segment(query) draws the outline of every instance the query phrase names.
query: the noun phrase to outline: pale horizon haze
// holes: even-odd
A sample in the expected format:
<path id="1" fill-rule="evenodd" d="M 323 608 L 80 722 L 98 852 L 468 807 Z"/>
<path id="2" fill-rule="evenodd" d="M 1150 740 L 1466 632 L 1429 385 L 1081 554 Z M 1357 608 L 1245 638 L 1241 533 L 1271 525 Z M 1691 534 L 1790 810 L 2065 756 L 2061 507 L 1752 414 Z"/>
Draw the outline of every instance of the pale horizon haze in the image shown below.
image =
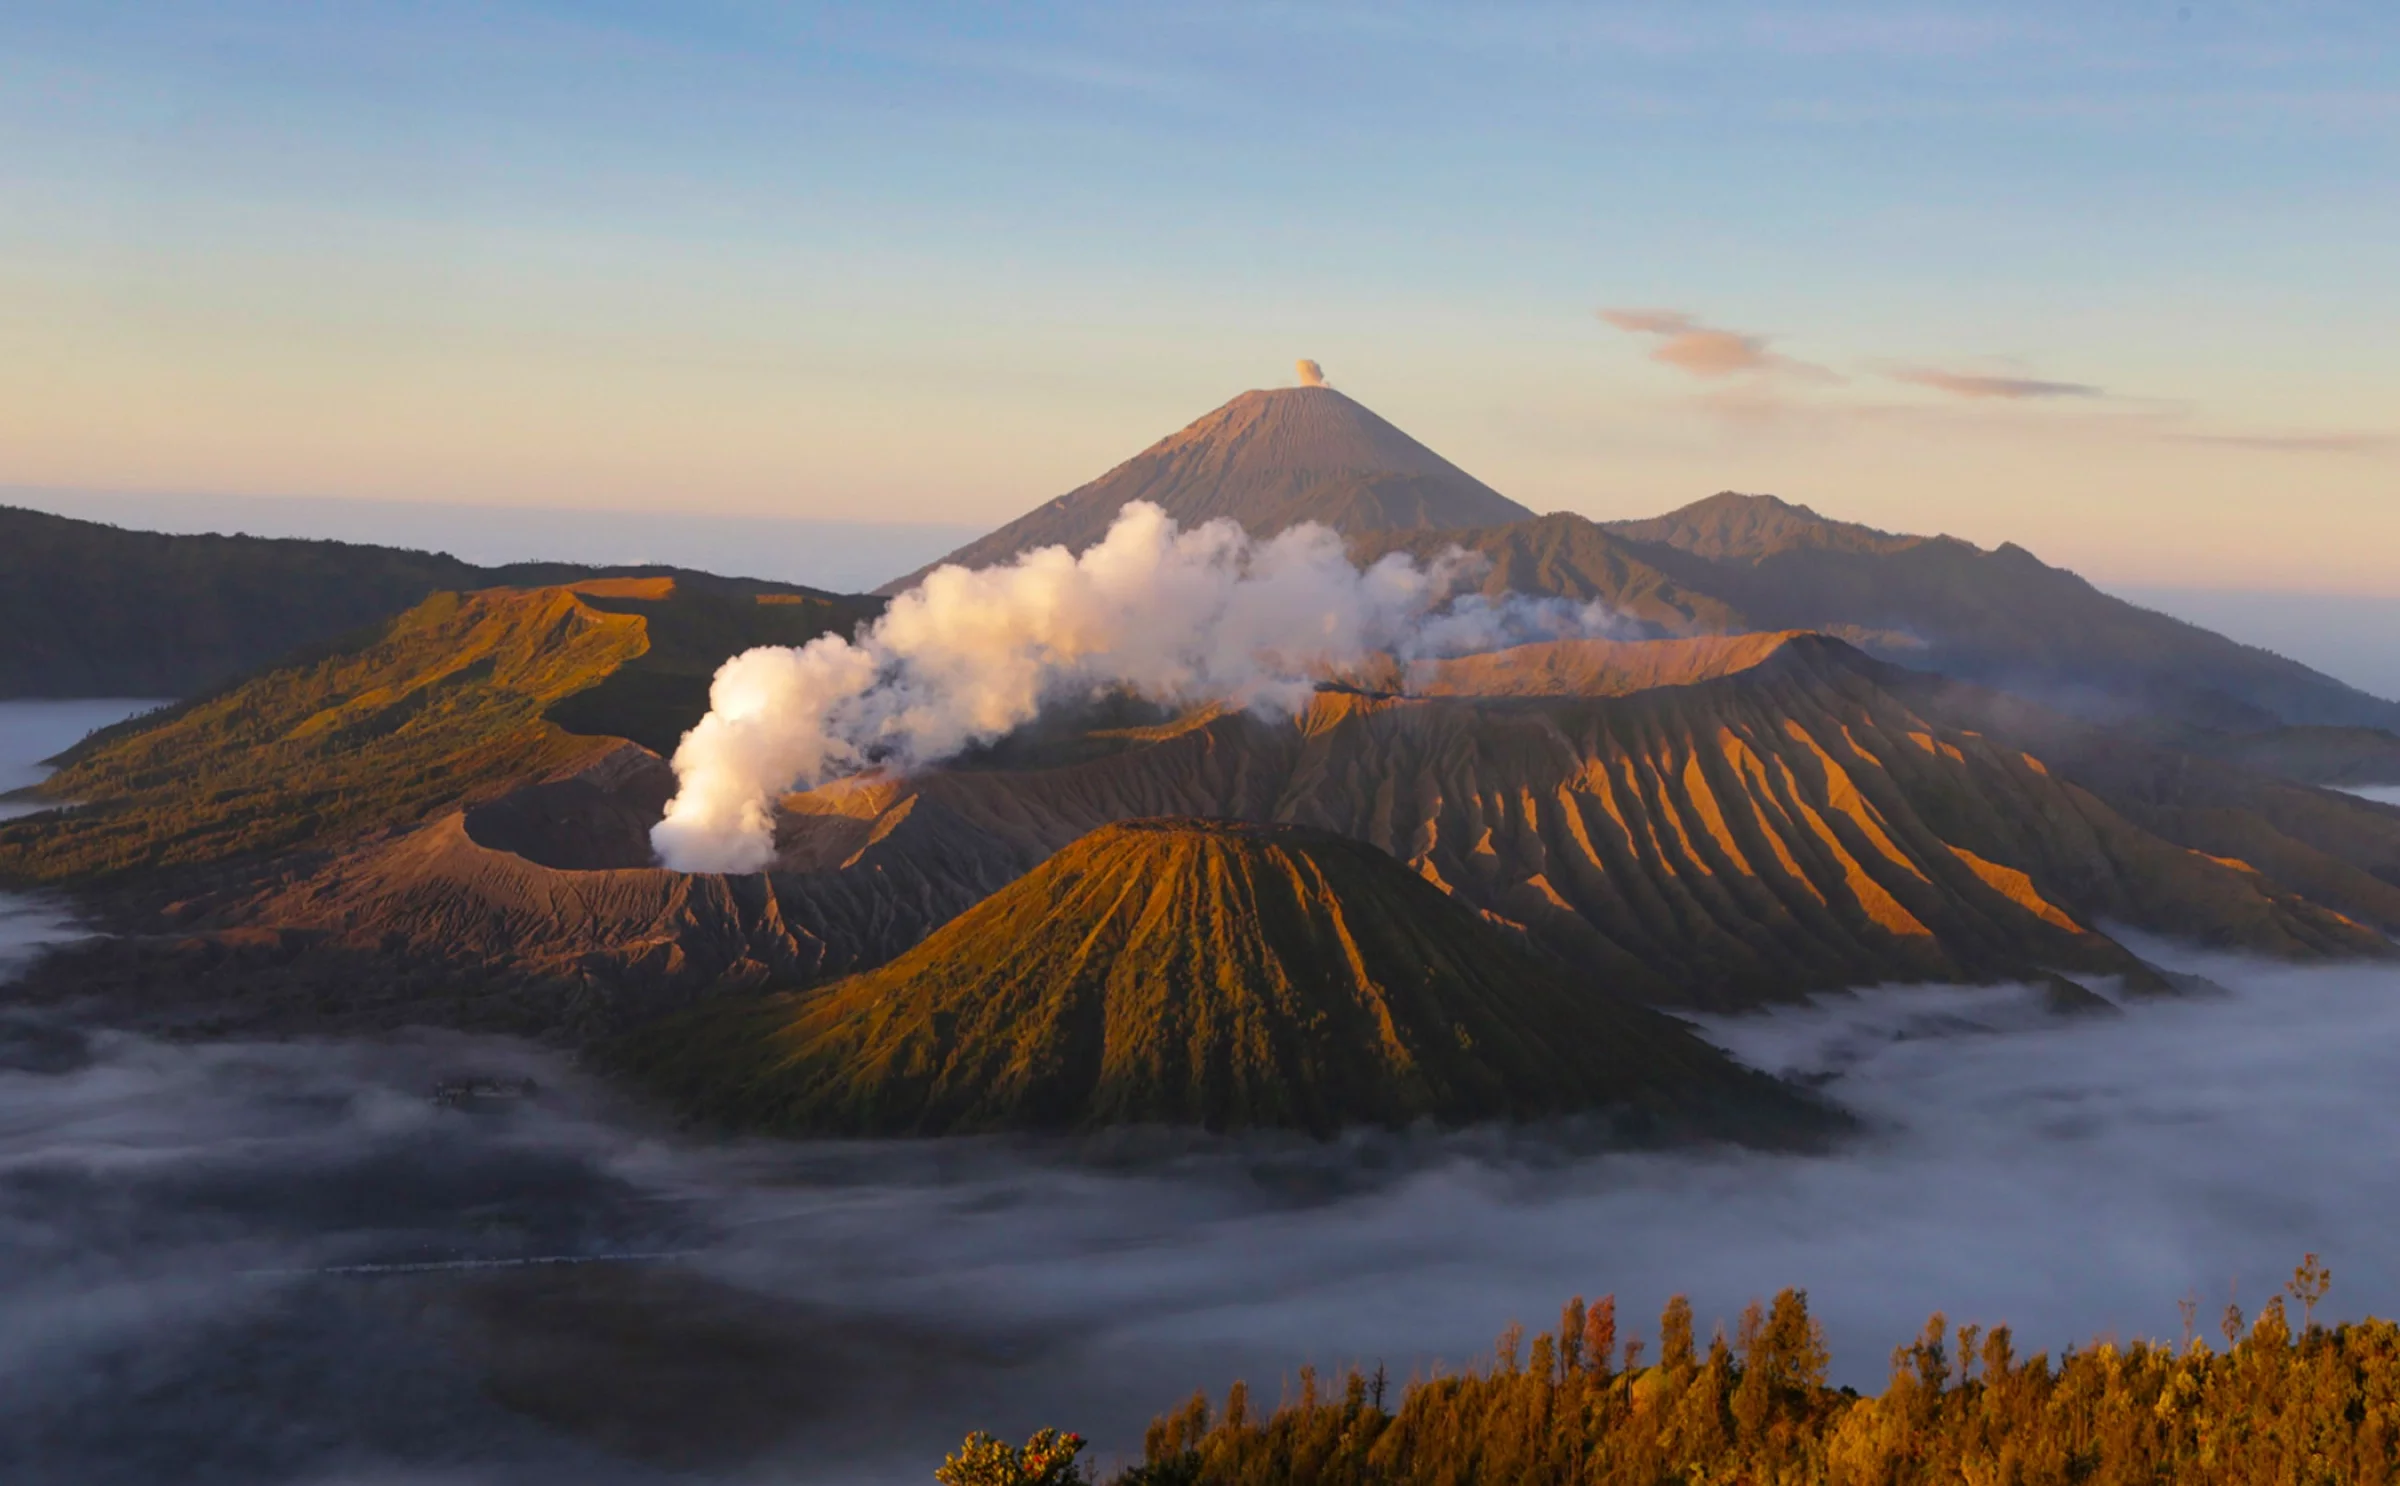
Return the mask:
<path id="1" fill-rule="evenodd" d="M 55 509 L 185 501 L 195 520 L 267 499 L 625 518 L 914 525 L 924 541 L 994 525 L 1091 477 L 1248 387 L 1289 384 L 1295 358 L 1519 502 L 1606 518 L 1653 514 L 1722 489 L 1767 492 L 1884 528 L 2011 541 L 2118 588 L 2400 597 L 2399 15 L 2387 4 L 1664 6 L 1077 5 L 1032 7 L 364 3 L 337 7 L 229 3 L 9 7 L 0 20 L 0 481 Z"/>

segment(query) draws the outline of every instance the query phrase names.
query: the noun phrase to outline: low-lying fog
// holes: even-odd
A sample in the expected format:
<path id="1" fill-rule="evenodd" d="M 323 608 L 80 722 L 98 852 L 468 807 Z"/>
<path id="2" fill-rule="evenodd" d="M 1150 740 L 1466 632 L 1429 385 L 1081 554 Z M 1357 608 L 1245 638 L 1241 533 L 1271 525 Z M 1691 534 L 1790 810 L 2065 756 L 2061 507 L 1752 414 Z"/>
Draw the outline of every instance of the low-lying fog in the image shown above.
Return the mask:
<path id="1" fill-rule="evenodd" d="M 1820 1074 L 1875 1130 L 1832 1156 L 1598 1155 L 1496 1133 L 1113 1155 L 987 1143 L 869 1147 L 712 1144 L 670 1135 L 550 1055 L 515 1044 L 429 1035 L 379 1044 L 169 1045 L 0 1006 L 0 1454 L 11 1482 L 460 1481 L 920 1481 L 967 1429 L 1081 1428 L 1106 1456 L 1135 1448 L 1148 1415 L 1240 1375 L 1271 1396 L 1301 1363 L 1386 1362 L 1394 1373 L 1480 1360 L 1506 1321 L 1548 1325 L 1568 1294 L 1613 1291 L 1637 1321 L 1680 1288 L 1716 1318 L 1785 1283 L 1805 1286 L 1829 1328 L 1839 1380 L 1879 1386 L 1888 1352 L 1938 1306 L 1957 1319 L 2013 1323 L 2027 1351 L 2105 1334 L 2178 1336 L 2177 1298 L 2255 1308 L 2308 1249 L 2328 1258 L 2339 1316 L 2400 1306 L 2400 1187 L 2388 1174 L 2400 1040 L 2400 970 L 2238 966 L 2145 946 L 2230 988 L 2225 997 L 2133 1004 L 2122 1017 L 2048 1018 L 2016 990 L 1888 989 L 1708 1030 L 1762 1065 Z M 613 1255 L 639 1262 L 408 1270 L 423 1263 Z M 440 1078 L 477 1073 L 494 1096 L 447 1108 L 427 1096 Z M 0 941 L 60 932 L 39 914 L 0 919 Z"/>
<path id="2" fill-rule="evenodd" d="M 163 705 L 155 701 L 116 699 L 79 699 L 75 700 L 0 702 L 0 796 L 38 784 L 49 772 L 42 761 L 60 753 L 91 732 Z M 0 821 L 46 808 L 39 802 L 10 801 L 0 797 Z"/>

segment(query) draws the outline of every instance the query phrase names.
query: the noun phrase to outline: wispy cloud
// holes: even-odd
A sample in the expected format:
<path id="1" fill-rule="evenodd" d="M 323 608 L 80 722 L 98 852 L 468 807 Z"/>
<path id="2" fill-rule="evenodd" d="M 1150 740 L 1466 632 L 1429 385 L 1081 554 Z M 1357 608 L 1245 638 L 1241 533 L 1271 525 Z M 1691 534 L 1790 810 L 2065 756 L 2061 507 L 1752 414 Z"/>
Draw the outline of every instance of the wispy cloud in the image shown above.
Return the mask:
<path id="1" fill-rule="evenodd" d="M 1893 379 L 1965 398 L 1979 400 L 2028 400 L 2069 398 L 2091 398 L 2105 395 L 2100 387 L 2089 384 L 2024 377 L 1977 374 L 1919 367 L 1892 372 Z"/>
<path id="2" fill-rule="evenodd" d="M 2360 432 L 2287 432 L 2283 433 L 2173 433 L 2166 436 L 2171 442 L 2236 448 L 2275 453 L 2329 453 L 2368 454 L 2400 449 L 2400 435 Z"/>
<path id="3" fill-rule="evenodd" d="M 1596 312 L 1601 321 L 1628 333 L 1653 337 L 1657 342 L 1650 354 L 1652 359 L 1701 378 L 1718 379 L 1747 374 L 1792 373 L 1815 380 L 1838 380 L 1830 370 L 1771 352 L 1768 337 L 1706 325 L 1686 312 L 1650 308 L 1604 308 Z"/>

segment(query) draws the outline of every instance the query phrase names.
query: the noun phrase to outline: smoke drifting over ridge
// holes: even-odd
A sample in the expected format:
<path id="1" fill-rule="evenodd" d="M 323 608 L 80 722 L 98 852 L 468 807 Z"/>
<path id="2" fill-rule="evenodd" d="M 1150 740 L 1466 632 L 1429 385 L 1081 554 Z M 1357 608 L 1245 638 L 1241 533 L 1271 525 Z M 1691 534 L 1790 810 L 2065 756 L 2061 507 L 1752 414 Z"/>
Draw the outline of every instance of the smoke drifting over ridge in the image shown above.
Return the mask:
<path id="1" fill-rule="evenodd" d="M 1296 374 L 1301 385 L 1308 387 L 1330 387 L 1319 363 L 1313 359 L 1301 358 L 1296 363 Z"/>
<path id="2" fill-rule="evenodd" d="M 1483 562 L 1457 549 L 1425 566 L 1396 553 L 1361 571 L 1348 561 L 1341 536 L 1323 525 L 1302 524 L 1262 541 L 1226 519 L 1184 531 L 1155 504 L 1126 504 L 1105 538 L 1079 555 L 1051 546 L 988 569 L 939 568 L 854 637 L 824 636 L 800 648 L 758 648 L 727 661 L 712 684 L 710 713 L 685 737 L 673 760 L 681 788 L 651 838 L 662 863 L 683 871 L 757 871 L 771 861 L 775 797 L 870 767 L 901 771 L 940 761 L 1033 720 L 1048 703 L 1123 687 L 1170 702 L 1219 701 L 1278 716 L 1300 708 L 1321 679 L 1387 653 L 1406 659 L 1467 653 L 1535 639 L 1605 633 L 1616 621 L 1604 606 L 1529 599 L 1450 598 Z"/>

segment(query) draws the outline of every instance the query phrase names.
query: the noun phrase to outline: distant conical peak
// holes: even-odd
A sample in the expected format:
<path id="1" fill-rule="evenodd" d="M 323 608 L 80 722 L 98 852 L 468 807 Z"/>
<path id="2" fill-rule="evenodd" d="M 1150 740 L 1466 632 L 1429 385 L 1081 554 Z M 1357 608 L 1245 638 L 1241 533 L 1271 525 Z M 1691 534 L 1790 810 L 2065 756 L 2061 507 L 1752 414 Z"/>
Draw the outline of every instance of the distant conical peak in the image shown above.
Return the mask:
<path id="1" fill-rule="evenodd" d="M 1248 391 L 1146 449 L 1137 459 L 1171 454 L 1214 461 L 1227 471 L 1444 476 L 1466 478 L 1456 466 L 1356 400 L 1325 384 Z"/>
<path id="2" fill-rule="evenodd" d="M 1463 529 L 1522 521 L 1533 515 L 1349 396 L 1322 383 L 1322 368 L 1315 384 L 1246 391 L 1090 481 L 943 558 L 966 567 L 988 567 L 1033 548 L 1058 545 L 1077 552 L 1100 540 L 1126 503 L 1150 501 L 1186 527 L 1230 519 L 1258 538 L 1314 521 L 1349 536 L 1378 531 Z M 933 565 L 884 586 L 885 593 L 898 593 L 922 579 Z"/>

